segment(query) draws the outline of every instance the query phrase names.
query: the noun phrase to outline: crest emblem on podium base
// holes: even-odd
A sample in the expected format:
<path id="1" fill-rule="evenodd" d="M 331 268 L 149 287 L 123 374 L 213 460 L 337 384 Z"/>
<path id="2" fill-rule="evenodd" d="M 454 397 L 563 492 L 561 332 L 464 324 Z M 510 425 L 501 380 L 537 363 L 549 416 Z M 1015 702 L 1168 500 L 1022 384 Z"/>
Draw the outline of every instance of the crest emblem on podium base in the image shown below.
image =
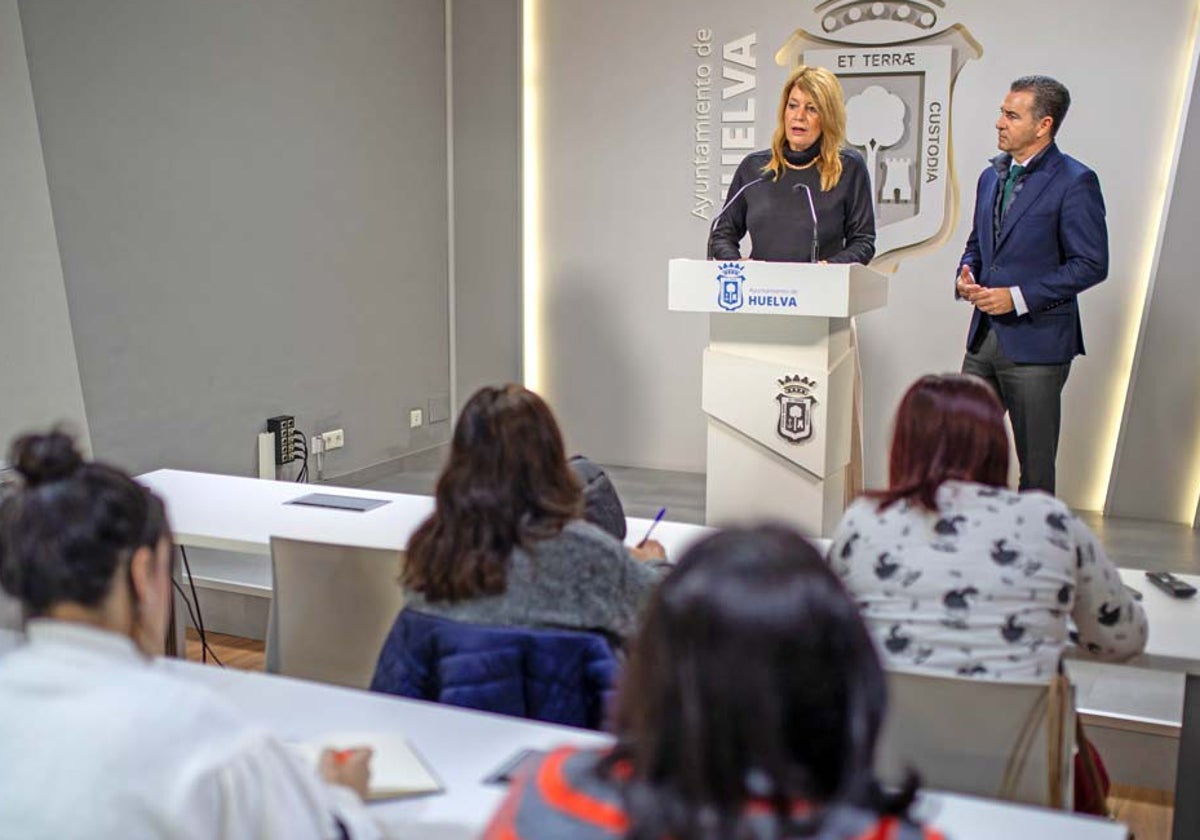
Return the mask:
<path id="1" fill-rule="evenodd" d="M 787 376 L 778 381 L 781 391 L 776 397 L 779 407 L 777 430 L 780 437 L 792 443 L 799 443 L 811 438 L 814 433 L 814 410 L 816 402 L 813 392 L 817 384 L 814 379 L 798 376 Z"/>
<path id="2" fill-rule="evenodd" d="M 737 263 L 726 263 L 719 266 L 719 272 L 717 278 L 719 287 L 718 296 L 718 306 L 727 311 L 735 311 L 741 308 L 745 302 L 743 289 L 746 278 L 742 266 Z"/>

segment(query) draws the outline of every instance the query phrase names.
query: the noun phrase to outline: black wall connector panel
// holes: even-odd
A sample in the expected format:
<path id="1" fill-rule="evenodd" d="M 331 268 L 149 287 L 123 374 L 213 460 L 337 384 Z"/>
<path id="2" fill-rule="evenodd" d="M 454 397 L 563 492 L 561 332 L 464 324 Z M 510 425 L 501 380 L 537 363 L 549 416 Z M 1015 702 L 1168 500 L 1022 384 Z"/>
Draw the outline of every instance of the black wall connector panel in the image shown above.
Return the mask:
<path id="1" fill-rule="evenodd" d="M 295 421 L 294 416 L 288 415 L 281 415 L 267 419 L 267 430 L 275 435 L 275 465 L 282 465 L 292 462 L 296 456 L 294 441 Z"/>

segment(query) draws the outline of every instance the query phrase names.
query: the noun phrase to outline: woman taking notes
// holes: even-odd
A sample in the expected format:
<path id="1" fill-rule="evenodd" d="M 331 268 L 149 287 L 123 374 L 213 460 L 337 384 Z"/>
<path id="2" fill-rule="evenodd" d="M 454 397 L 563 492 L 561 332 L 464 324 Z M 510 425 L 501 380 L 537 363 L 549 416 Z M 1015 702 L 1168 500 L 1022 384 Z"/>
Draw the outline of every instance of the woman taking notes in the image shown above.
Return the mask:
<path id="1" fill-rule="evenodd" d="M 63 433 L 26 436 L 14 444 L 11 459 L 24 484 L 0 504 L 0 583 L 24 607 L 28 642 L 0 658 L 0 835 L 31 839 L 114 838 L 149 840 L 160 838 L 295 840 L 351 840 L 381 836 L 358 798 L 367 787 L 369 751 L 322 754 L 320 772 L 302 764 L 280 741 L 247 722 L 205 687 L 176 678 L 157 668 L 152 656 L 161 652 L 169 612 L 171 539 L 162 501 L 118 469 L 84 461 Z"/>
<path id="2" fill-rule="evenodd" d="M 709 240 L 709 257 L 718 260 L 741 260 L 740 242 L 748 232 L 752 240 L 751 260 L 798 262 L 868 263 L 874 254 L 875 226 L 870 180 L 864 159 L 856 152 L 845 147 L 846 113 L 841 86 L 835 75 L 824 68 L 800 65 L 784 84 L 771 148 L 748 155 L 740 164 L 730 186 L 726 206 L 713 225 Z"/>
<path id="3" fill-rule="evenodd" d="M 548 405 L 536 394 L 518 385 L 513 384 L 479 389 L 464 406 L 455 427 L 447 463 L 436 484 L 434 513 L 410 537 L 402 577 L 408 609 L 446 619 L 477 624 L 596 631 L 620 641 L 633 632 L 640 610 L 663 573 L 664 548 L 654 540 L 633 550 L 585 519 L 582 487 L 567 465 L 561 431 Z M 385 646 L 384 661 L 396 652 Z"/>
<path id="4" fill-rule="evenodd" d="M 830 564 L 857 601 L 889 667 L 993 680 L 1050 681 L 1065 649 L 1073 644 L 1096 658 L 1120 661 L 1145 649 L 1147 620 L 1093 533 L 1059 499 L 1039 491 L 1017 493 L 1007 488 L 1009 445 L 1004 424 L 1004 408 L 985 381 L 964 374 L 922 376 L 905 394 L 897 411 L 891 446 L 888 489 L 863 496 L 847 509 L 833 536 Z"/>

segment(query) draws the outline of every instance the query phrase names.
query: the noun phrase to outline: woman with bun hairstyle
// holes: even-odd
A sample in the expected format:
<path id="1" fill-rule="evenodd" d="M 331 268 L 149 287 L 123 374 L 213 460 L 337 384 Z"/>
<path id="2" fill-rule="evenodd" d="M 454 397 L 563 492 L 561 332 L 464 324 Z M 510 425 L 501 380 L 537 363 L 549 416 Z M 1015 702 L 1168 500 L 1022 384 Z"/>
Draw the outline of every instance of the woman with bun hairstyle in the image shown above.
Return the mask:
<path id="1" fill-rule="evenodd" d="M 84 461 L 68 436 L 55 432 L 19 438 L 9 456 L 22 481 L 0 504 L 0 585 L 20 602 L 26 618 L 27 642 L 0 658 L 0 836 L 62 840 L 102 838 L 229 838 L 376 838 L 380 833 L 360 801 L 369 777 L 367 750 L 323 754 L 318 775 L 271 735 L 241 719 L 238 713 L 205 687 L 167 674 L 152 659 L 161 652 L 169 615 L 171 535 L 161 500 L 115 467 Z"/>
<path id="2" fill-rule="evenodd" d="M 814 547 L 786 527 L 768 526 L 719 532 L 692 546 L 652 597 L 620 689 L 615 720 L 616 745 L 606 750 L 556 750 L 524 772 L 482 836 L 487 840 L 775 840 L 804 837 L 813 840 L 930 840 L 941 835 L 916 825 L 905 816 L 914 794 L 914 780 L 892 795 L 882 792 L 873 772 L 875 746 L 886 710 L 886 684 L 880 663 L 855 605 Z"/>

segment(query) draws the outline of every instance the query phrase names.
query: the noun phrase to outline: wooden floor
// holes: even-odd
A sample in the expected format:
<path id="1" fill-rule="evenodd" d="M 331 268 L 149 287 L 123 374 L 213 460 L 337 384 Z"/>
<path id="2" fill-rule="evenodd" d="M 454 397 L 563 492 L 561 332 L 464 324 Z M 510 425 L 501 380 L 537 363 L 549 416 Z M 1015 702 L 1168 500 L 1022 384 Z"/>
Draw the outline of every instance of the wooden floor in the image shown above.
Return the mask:
<path id="1" fill-rule="evenodd" d="M 1115 819 L 1129 827 L 1131 833 L 1136 840 L 1171 840 L 1171 833 L 1173 813 L 1173 795 L 1169 792 L 1124 786 L 1114 785 L 1108 800 L 1110 811 Z"/>
<path id="2" fill-rule="evenodd" d="M 220 663 L 227 667 L 240 670 L 265 671 L 265 646 L 263 642 L 209 631 L 206 634 L 210 651 L 207 660 L 209 664 L 214 664 L 213 653 Z M 198 662 L 204 661 L 199 634 L 189 626 L 186 630 L 186 660 Z"/>
<path id="3" fill-rule="evenodd" d="M 1108 803 L 1115 818 L 1129 827 L 1136 840 L 1171 840 L 1171 823 L 1173 812 L 1173 799 L 1170 793 L 1115 785 Z M 264 642 L 229 635 L 209 632 L 207 636 L 210 649 L 226 667 L 242 670 L 263 671 L 265 666 Z M 201 647 L 198 634 L 190 626 L 187 630 L 187 660 L 201 662 Z M 215 664 L 210 653 L 208 660 L 210 664 Z"/>

